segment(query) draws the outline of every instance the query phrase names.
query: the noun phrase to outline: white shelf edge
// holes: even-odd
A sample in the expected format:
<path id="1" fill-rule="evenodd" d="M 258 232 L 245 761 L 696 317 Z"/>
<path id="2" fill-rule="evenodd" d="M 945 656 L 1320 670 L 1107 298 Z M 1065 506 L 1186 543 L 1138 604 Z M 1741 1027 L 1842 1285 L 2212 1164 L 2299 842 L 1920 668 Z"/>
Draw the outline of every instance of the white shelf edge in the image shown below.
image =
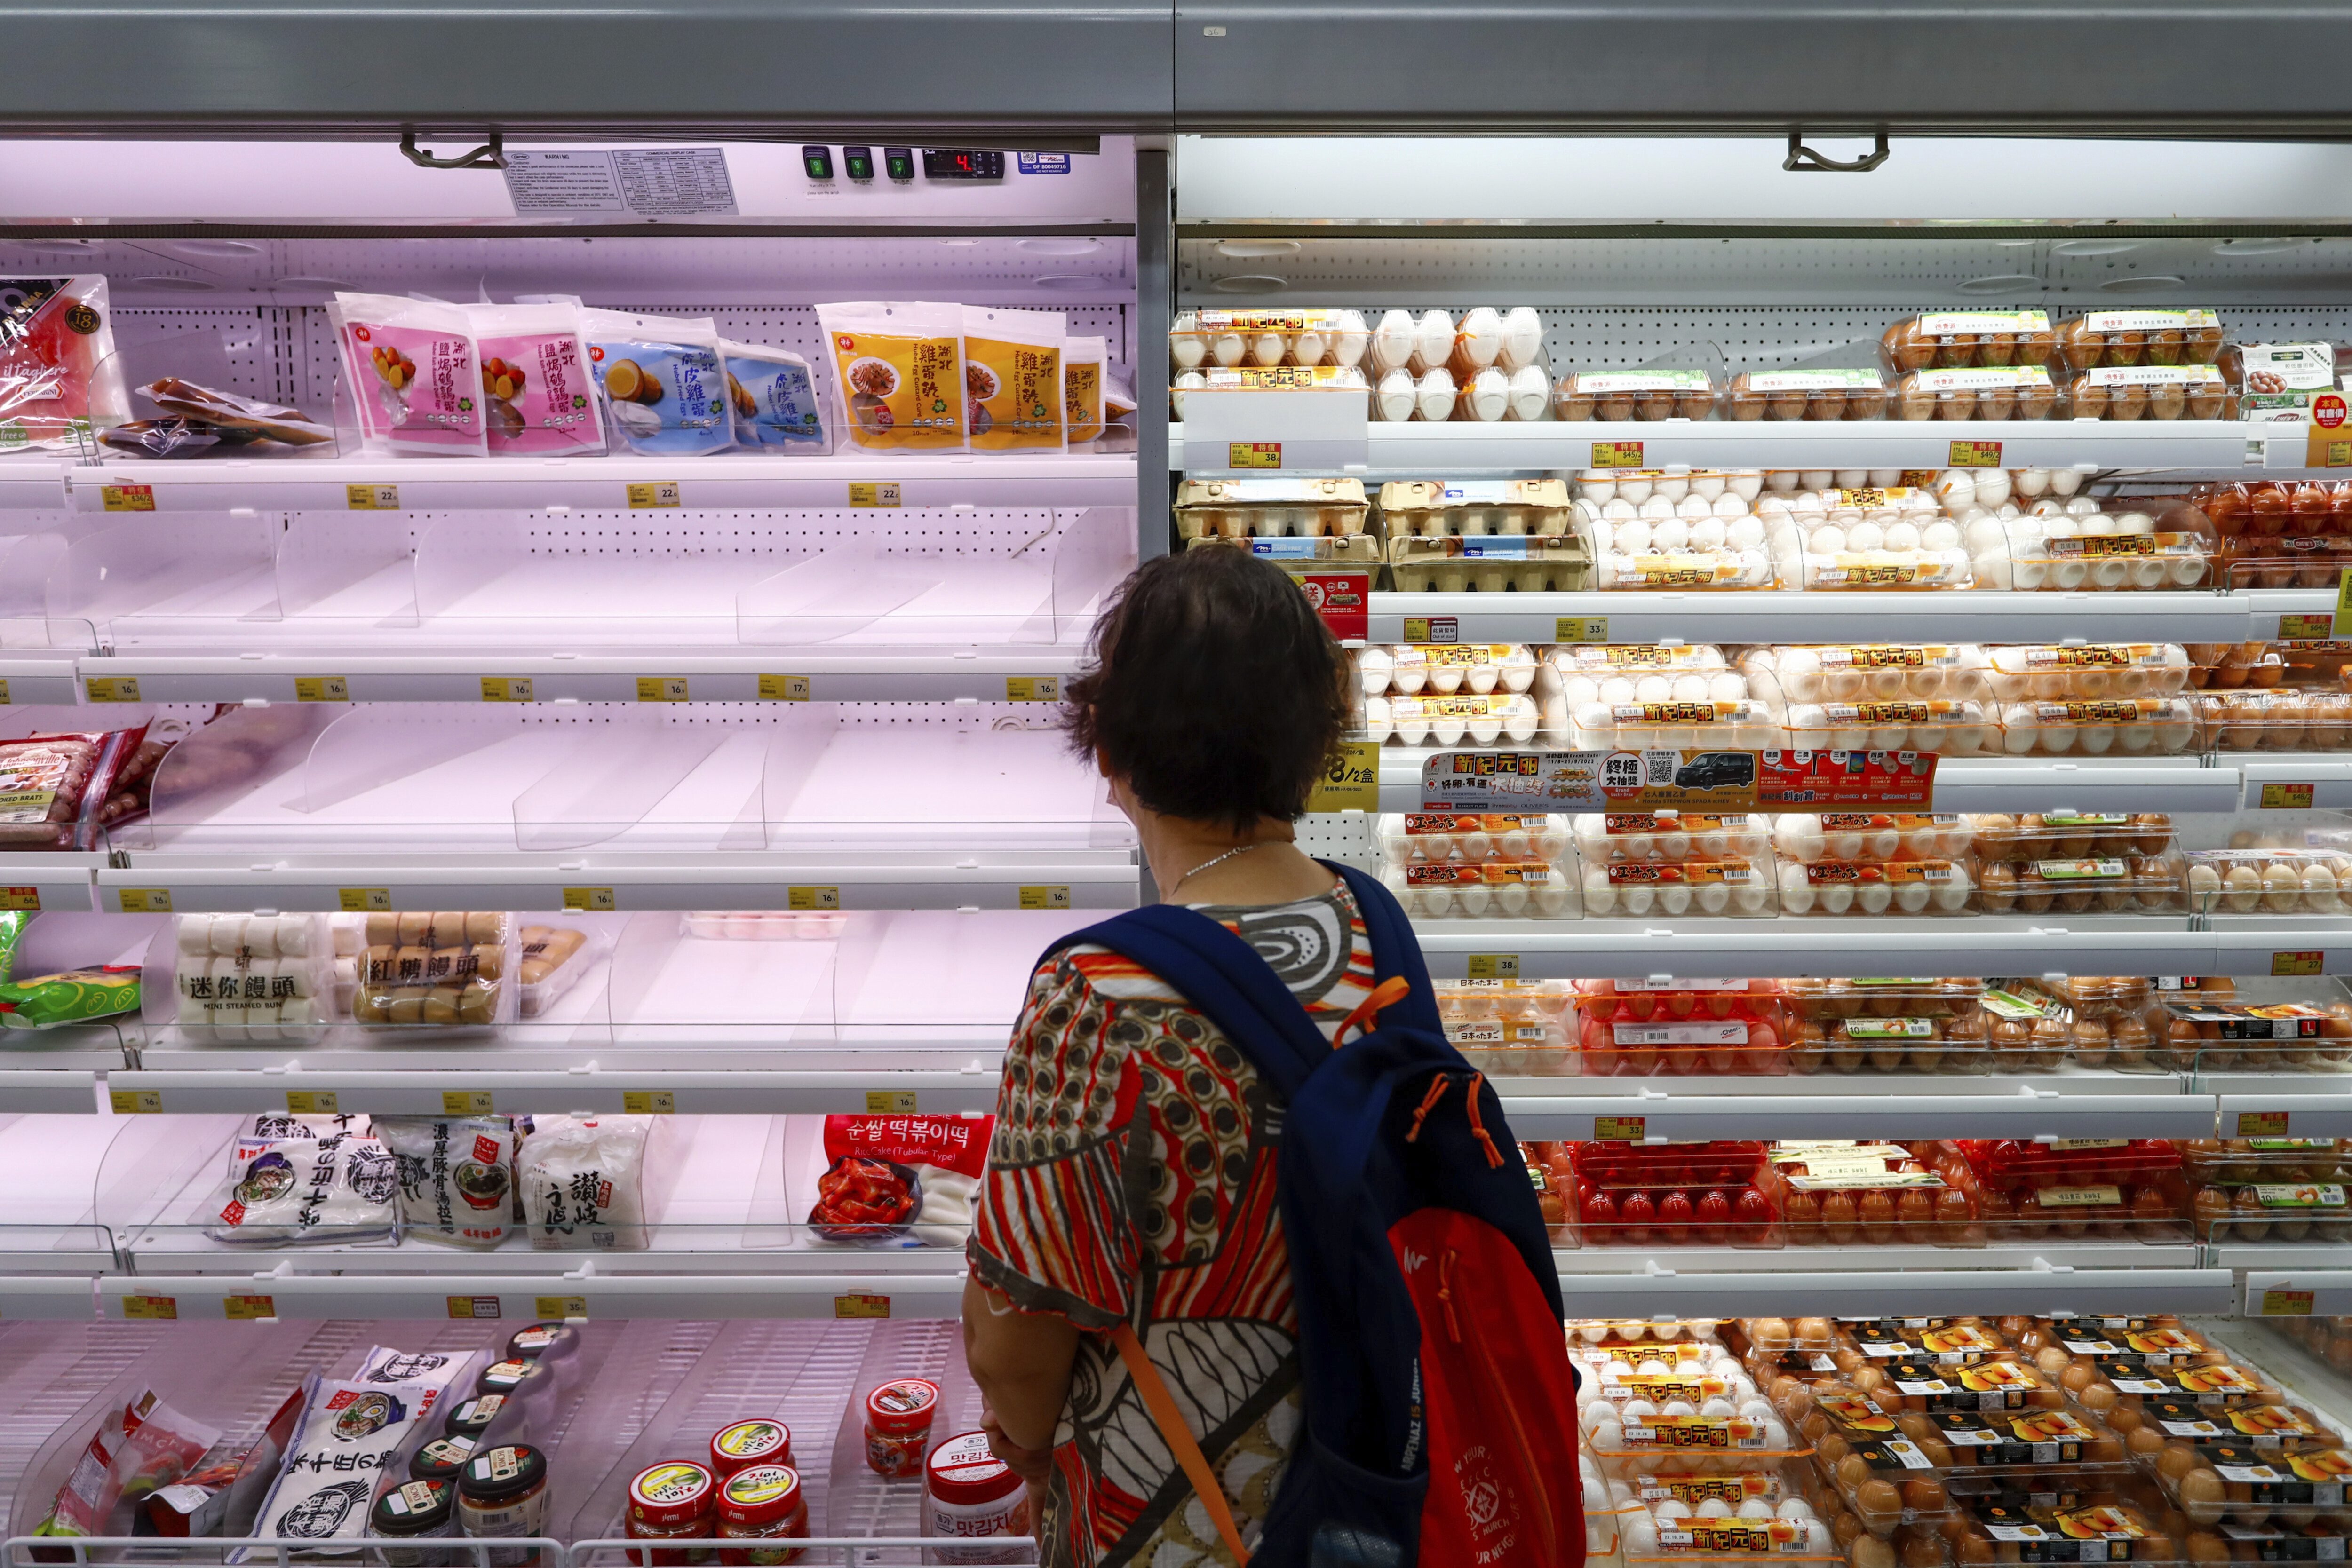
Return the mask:
<path id="1" fill-rule="evenodd" d="M 1874 1251 L 1876 1267 L 1851 1270 L 1757 1268 L 1761 1252 L 1745 1254 L 1725 1271 L 1692 1272 L 1664 1253 L 1655 1271 L 1640 1257 L 1623 1272 L 1570 1271 L 1571 1253 L 1562 1253 L 1562 1293 L 1569 1316 L 1628 1317 L 1666 1312 L 1739 1318 L 1766 1312 L 1879 1316 L 1934 1312 L 2045 1315 L 2055 1312 L 2158 1311 L 2189 1313 L 2231 1312 L 2238 1301 L 2233 1274 L 2168 1260 L 2174 1251 L 2194 1254 L 2195 1248 L 2136 1249 L 2167 1256 L 2098 1267 L 1969 1268 L 1959 1249 L 1915 1267 L 1889 1267 L 1885 1249 Z"/>
<path id="2" fill-rule="evenodd" d="M 2352 1269 L 2327 1266 L 2326 1261 L 2314 1260 L 2314 1264 L 2283 1268 L 2269 1266 L 2250 1267 L 2243 1275 L 2243 1315 L 2250 1317 L 2278 1316 L 2352 1316 Z M 2343 1260 L 2343 1249 L 2337 1248 L 2337 1262 Z"/>
<path id="3" fill-rule="evenodd" d="M 1825 1078 L 1815 1074 L 1798 1081 L 1814 1088 L 1811 1093 L 1684 1095 L 1671 1090 L 1627 1096 L 1506 1094 L 1503 1102 L 1514 1131 L 1523 1136 L 1586 1140 L 1597 1137 L 1596 1119 L 1640 1118 L 1643 1142 L 1698 1141 L 1719 1138 L 1885 1138 L 2086 1136 L 2210 1137 L 2215 1125 L 2212 1098 L 2177 1092 L 2021 1094 L 2015 1092 L 1885 1093 L 1866 1077 Z"/>
<path id="4" fill-rule="evenodd" d="M 162 1274 L 100 1279 L 96 1285 L 103 1318 L 126 1322 L 125 1301 L 133 1297 L 163 1298 L 182 1320 L 224 1319 L 230 1298 L 266 1298 L 270 1310 L 258 1315 L 304 1319 L 355 1317 L 415 1319 L 491 1316 L 527 1322 L 541 1316 L 709 1319 L 834 1318 L 844 1297 L 886 1297 L 895 1316 L 948 1319 L 958 1314 L 963 1282 L 961 1254 L 953 1254 L 954 1269 L 919 1275 L 833 1274 L 614 1275 L 600 1273 L 484 1275 L 277 1274 L 259 1270 L 245 1275 Z M 625 1262 L 627 1255 L 572 1254 L 573 1267 L 607 1259 Z M 453 1311 L 453 1298 L 472 1309 L 478 1301 L 495 1301 L 497 1312 Z M 7 1312 L 12 1281 L 0 1282 L 0 1315 Z M 551 1298 L 565 1310 L 542 1313 L 541 1300 Z M 241 1316 L 259 1312 L 249 1301 L 240 1303 Z M 277 1265 L 278 1254 L 259 1260 Z M 584 1302 L 585 1313 L 568 1310 Z"/>
<path id="5" fill-rule="evenodd" d="M 2196 591 L 2026 592 L 1970 591 L 1903 592 L 1774 591 L 1742 592 L 1601 591 L 1490 594 L 1377 591 L 1369 596 L 1369 641 L 1407 643 L 1405 619 L 1452 621 L 1453 640 L 1465 643 L 1636 642 L 1672 638 L 1698 642 L 1939 641 L 1989 643 L 2047 641 L 2054 619 L 2082 625 L 2099 640 L 2219 643 L 2252 640 L 2253 612 L 2241 596 Z M 1560 622 L 1605 621 L 1605 636 L 1593 637 Z M 1433 628 L 1430 641 L 1448 640 Z"/>
<path id="6" fill-rule="evenodd" d="M 341 1112 L 374 1114 L 427 1114 L 442 1113 L 444 1090 L 455 1085 L 523 1107 L 560 1104 L 570 1110 L 618 1113 L 632 1110 L 628 1096 L 657 1091 L 671 1096 L 670 1113 L 680 1113 L 803 1114 L 865 1113 L 870 1091 L 913 1092 L 922 1113 L 987 1113 L 996 1106 L 999 1068 L 992 1062 L 983 1074 L 936 1070 L 712 1070 L 705 1066 L 625 1071 L 514 1066 L 503 1063 L 441 1069 L 386 1070 L 313 1059 L 296 1068 L 144 1069 L 110 1074 L 110 1088 L 155 1092 L 167 1113 L 241 1113 L 283 1103 L 289 1093 L 332 1092 Z M 0 1095 L 5 1095 L 13 1075 L 0 1072 Z M 598 1049 L 590 1045 L 576 1053 L 593 1057 Z M 668 1048 L 686 1057 L 691 1046 Z"/>
<path id="7" fill-rule="evenodd" d="M 2239 971 L 2212 967 L 2219 957 L 2212 933 L 2190 931 L 2188 916 L 2072 916 L 2042 923 L 2013 916 L 1961 916 L 1947 918 L 1862 918 L 1682 919 L 1666 925 L 1625 919 L 1536 921 L 1414 921 L 1433 977 L 1464 978 L 1472 956 L 1516 957 L 1521 978 L 1625 978 L 1687 972 L 1698 952 L 1710 970 L 1749 977 L 1823 977 L 1848 973 L 1855 966 L 1857 945 L 1866 946 L 1874 963 L 1930 966 L 1938 973 L 2040 973 L 2057 967 L 2078 973 L 2231 974 Z M 2352 967 L 2352 946 L 2342 954 Z"/>

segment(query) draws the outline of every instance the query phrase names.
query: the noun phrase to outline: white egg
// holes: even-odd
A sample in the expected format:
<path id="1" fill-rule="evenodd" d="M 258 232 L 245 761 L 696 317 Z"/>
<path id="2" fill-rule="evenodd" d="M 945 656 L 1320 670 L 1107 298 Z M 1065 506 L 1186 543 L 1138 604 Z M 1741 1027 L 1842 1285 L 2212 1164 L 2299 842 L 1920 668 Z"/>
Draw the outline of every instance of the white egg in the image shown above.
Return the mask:
<path id="1" fill-rule="evenodd" d="M 2095 515 L 2100 509 L 2099 502 L 2094 497 L 2075 494 L 2065 501 L 2065 509 L 2069 515 L 2083 517 Z"/>
<path id="2" fill-rule="evenodd" d="M 1816 1518 L 1808 1518 L 1803 1522 L 1805 1533 L 1805 1555 L 1815 1558 L 1836 1558 L 1839 1554 L 1835 1549 L 1834 1536 L 1829 1525 Z"/>
<path id="3" fill-rule="evenodd" d="M 1814 893 L 1808 880 L 1804 867 L 1797 864 L 1788 864 L 1781 867 L 1779 876 L 1779 889 L 1780 906 L 1785 913 L 1794 915 L 1809 914 L 1814 906 Z"/>
<path id="4" fill-rule="evenodd" d="M 1932 551 L 1950 551 L 1961 548 L 1960 530 L 1949 521 L 1936 521 L 1916 531 L 1917 548 Z M 1890 542 L 1894 535 L 1890 529 Z"/>
<path id="5" fill-rule="evenodd" d="M 2030 498 L 2041 496 L 2049 488 L 2050 477 L 2048 471 L 2042 469 L 2022 469 L 2011 471 L 2011 476 L 2013 494 Z"/>
<path id="6" fill-rule="evenodd" d="M 1683 551 L 1688 548 L 1691 536 L 1689 524 L 1681 518 L 1670 518 L 1659 523 L 1654 530 L 1653 540 L 1654 548 L 1660 552 L 1672 553 Z"/>
<path id="7" fill-rule="evenodd" d="M 1651 548 L 1654 535 L 1651 524 L 1635 519 L 1617 524 L 1611 538 L 1617 552 L 1631 556 L 1646 553 Z"/>
<path id="8" fill-rule="evenodd" d="M 1605 1418 L 1597 1424 L 1590 1435 L 1592 1448 L 1599 1452 L 1613 1452 L 1622 1450 L 1624 1446 L 1621 1421 L 1615 1418 Z M 1654 1532 L 1652 1544 L 1654 1550 Z"/>
<path id="9" fill-rule="evenodd" d="M 1819 495 L 1810 491 L 1797 493 L 1791 499 L 1790 508 L 1791 516 L 1827 516 L 1828 507 Z"/>
<path id="10" fill-rule="evenodd" d="M 1979 473 L 1974 483 L 1974 497 L 1980 505 L 1997 506 L 2010 498 L 2013 488 L 2010 476 L 2005 470 L 1992 469 Z"/>
<path id="11" fill-rule="evenodd" d="M 1751 509 L 1756 515 L 1766 517 L 1786 517 L 1791 515 L 1792 509 L 1786 496 L 1775 493 L 1763 496 L 1754 501 Z"/>
<path id="12" fill-rule="evenodd" d="M 1731 1506 L 1727 1501 L 1720 1498 L 1709 1498 L 1702 1500 L 1695 1511 L 1694 1517 L 1700 1519 L 1728 1519 L 1733 1517 Z"/>
<path id="13" fill-rule="evenodd" d="M 1788 470 L 1764 471 L 1763 479 L 1766 486 L 1775 491 L 1789 492 L 1798 488 L 1803 477 L 1801 472 Z"/>
<path id="14" fill-rule="evenodd" d="M 1637 506 L 1650 498 L 1654 493 L 1651 477 L 1635 475 L 1623 476 L 1618 480 L 1617 490 L 1619 497 Z"/>
<path id="15" fill-rule="evenodd" d="M 1923 537 L 1922 530 L 1915 524 L 1898 521 L 1885 528 L 1883 536 L 1882 548 L 1889 551 L 1908 552 L 1922 549 Z M 1956 533 L 1950 524 L 1940 522 L 1930 526 Z"/>
<path id="16" fill-rule="evenodd" d="M 1834 470 L 1832 476 L 1834 487 L 1844 489 L 1859 489 L 1870 483 L 1869 471 L 1865 469 Z"/>
<path id="17" fill-rule="evenodd" d="M 1857 553 L 1874 551 L 1885 548 L 1885 529 L 1877 524 L 1864 521 L 1854 525 L 1847 530 L 1847 549 Z"/>
<path id="18" fill-rule="evenodd" d="M 1799 472 L 1802 488 L 1816 491 L 1831 488 L 1834 472 L 1831 470 L 1806 470 Z"/>
<path id="19" fill-rule="evenodd" d="M 1735 518 L 1747 514 L 1749 509 L 1748 500 L 1735 494 L 1718 493 L 1712 498 L 1708 512 L 1714 517 L 1726 519 Z"/>
<path id="20" fill-rule="evenodd" d="M 1752 516 L 1743 516 L 1730 522 L 1725 531 L 1725 543 L 1728 548 L 1745 552 L 1756 549 L 1763 541 L 1763 525 L 1760 519 Z"/>
<path id="21" fill-rule="evenodd" d="M 1826 556 L 1842 553 L 1849 548 L 1849 540 L 1845 532 L 1833 524 L 1824 524 L 1811 529 L 1807 540 L 1807 549 L 1811 554 Z"/>
<path id="22" fill-rule="evenodd" d="M 1698 496 L 1685 494 L 1675 504 L 1675 515 L 1685 519 L 1693 519 L 1712 515 L 1712 507 L 1708 499 Z"/>
<path id="23" fill-rule="evenodd" d="M 1725 520 L 1711 517 L 1693 523 L 1690 533 L 1690 546 L 1696 550 L 1711 553 L 1721 550 L 1727 542 L 1728 534 Z"/>
<path id="24" fill-rule="evenodd" d="M 1659 1415 L 1662 1419 L 1682 1419 L 1696 1416 L 1697 1413 L 1696 1406 L 1686 1399 L 1671 1399 L 1660 1406 Z"/>

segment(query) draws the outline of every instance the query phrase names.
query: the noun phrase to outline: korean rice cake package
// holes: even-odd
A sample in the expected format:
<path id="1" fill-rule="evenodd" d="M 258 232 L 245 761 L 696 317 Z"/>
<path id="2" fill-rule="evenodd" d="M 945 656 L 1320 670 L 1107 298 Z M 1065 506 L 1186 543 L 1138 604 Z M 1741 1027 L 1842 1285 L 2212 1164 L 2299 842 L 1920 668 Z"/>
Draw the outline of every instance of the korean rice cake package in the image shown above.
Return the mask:
<path id="1" fill-rule="evenodd" d="M 811 1236 L 819 1242 L 881 1249 L 962 1248 L 971 1234 L 980 1182 L 984 1173 L 995 1122 L 992 1115 L 841 1114 L 825 1116 L 820 1139 L 809 1139 L 792 1180 L 793 1211 L 805 1214 Z"/>

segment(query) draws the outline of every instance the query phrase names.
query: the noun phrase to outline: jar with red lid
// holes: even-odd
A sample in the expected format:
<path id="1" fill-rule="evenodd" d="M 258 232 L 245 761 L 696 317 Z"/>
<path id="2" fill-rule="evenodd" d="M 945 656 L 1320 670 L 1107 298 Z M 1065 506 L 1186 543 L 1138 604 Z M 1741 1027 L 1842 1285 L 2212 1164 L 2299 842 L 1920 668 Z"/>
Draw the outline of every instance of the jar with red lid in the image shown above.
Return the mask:
<path id="1" fill-rule="evenodd" d="M 754 1465 L 794 1466 L 790 1430 L 784 1422 L 768 1417 L 738 1422 L 716 1433 L 710 1443 L 710 1468 L 720 1479 Z"/>
<path id="2" fill-rule="evenodd" d="M 939 1385 L 926 1378 L 903 1378 L 884 1383 L 870 1393 L 866 1400 L 866 1458 L 870 1469 L 887 1479 L 912 1478 L 920 1475 L 940 1396 Z"/>
<path id="3" fill-rule="evenodd" d="M 723 1542 L 761 1542 L 720 1546 L 718 1561 L 730 1568 L 772 1568 L 802 1561 L 803 1549 L 777 1544 L 784 1541 L 808 1538 L 807 1505 L 797 1471 L 783 1465 L 761 1465 L 741 1469 L 720 1483 L 717 1506 L 717 1537 Z"/>
<path id="4" fill-rule="evenodd" d="M 630 1540 L 707 1541 L 715 1534 L 718 1479 L 707 1467 L 691 1460 L 668 1460 L 649 1467 L 634 1477 L 628 1490 L 624 1534 Z M 700 1546 L 659 1550 L 644 1554 L 652 1568 L 676 1568 L 709 1562 L 713 1549 Z"/>
<path id="5" fill-rule="evenodd" d="M 931 1556 L 941 1563 L 1001 1563 L 1024 1562 L 1030 1554 L 1029 1542 L 1007 1539 L 1022 1534 L 1025 1482 L 993 1454 L 985 1432 L 971 1432 L 949 1437 L 931 1451 L 925 1464 L 926 1519 L 924 1533 L 931 1537 L 991 1542 L 931 1549 Z"/>

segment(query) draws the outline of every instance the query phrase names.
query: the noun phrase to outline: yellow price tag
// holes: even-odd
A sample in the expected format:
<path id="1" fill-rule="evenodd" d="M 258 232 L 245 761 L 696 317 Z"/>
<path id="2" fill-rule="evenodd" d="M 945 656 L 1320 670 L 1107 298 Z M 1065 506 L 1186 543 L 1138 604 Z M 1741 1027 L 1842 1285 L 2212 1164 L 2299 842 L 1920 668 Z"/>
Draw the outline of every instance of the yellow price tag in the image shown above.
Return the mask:
<path id="1" fill-rule="evenodd" d="M 535 1315 L 541 1320 L 584 1319 L 588 1316 L 587 1298 L 581 1296 L 540 1296 L 535 1299 Z"/>
<path id="2" fill-rule="evenodd" d="M 231 1321 L 255 1321 L 274 1319 L 278 1316 L 272 1295 L 235 1294 L 225 1297 L 223 1304 L 226 1318 Z"/>
<path id="3" fill-rule="evenodd" d="M 2309 1291 L 2267 1290 L 2263 1294 L 2259 1316 L 2307 1316 L 2313 1314 L 2314 1292 Z"/>
<path id="4" fill-rule="evenodd" d="M 450 1296 L 446 1299 L 447 1316 L 454 1320 L 477 1319 L 497 1319 L 502 1316 L 499 1298 L 495 1296 Z"/>
<path id="5" fill-rule="evenodd" d="M 1066 910 L 1072 907 L 1069 886 L 1063 884 L 1048 885 L 1025 885 L 1018 888 L 1018 907 L 1026 910 Z"/>
<path id="6" fill-rule="evenodd" d="M 2312 808 L 2315 786 L 2306 782 L 2264 784 L 2261 789 L 2259 800 L 2260 810 L 2307 810 Z"/>
<path id="7" fill-rule="evenodd" d="M 787 908 L 793 911 L 836 911 L 842 908 L 838 886 L 787 886 Z"/>
<path id="8" fill-rule="evenodd" d="M 1610 441 L 1591 443 L 1590 466 L 1598 469 L 1638 469 L 1643 466 L 1643 443 L 1637 441 Z"/>
<path id="9" fill-rule="evenodd" d="M 112 1113 L 119 1115 L 151 1113 L 162 1113 L 163 1107 L 160 1091 L 147 1090 L 113 1090 L 109 1092 L 110 1106 Z"/>
<path id="10" fill-rule="evenodd" d="M 1234 469 L 1278 470 L 1283 466 L 1281 443 L 1229 443 L 1228 466 Z"/>
<path id="11" fill-rule="evenodd" d="M 346 677 L 339 675 L 324 676 L 298 676 L 295 681 L 297 702 L 310 703 L 327 702 L 349 702 L 351 698 Z"/>
<path id="12" fill-rule="evenodd" d="M 1311 790 L 1307 809 L 1311 811 L 1358 810 L 1370 812 L 1379 810 L 1379 744 L 1366 741 L 1342 742 L 1329 765 Z"/>
<path id="13" fill-rule="evenodd" d="M 563 910 L 568 911 L 591 912 L 616 912 L 617 904 L 614 890 L 610 887 L 566 887 L 562 890 Z"/>
<path id="14" fill-rule="evenodd" d="M 85 676 L 85 685 L 89 701 L 94 704 L 106 703 L 134 703 L 142 700 L 137 678 L 129 676 L 102 677 L 99 676 Z"/>
<path id="15" fill-rule="evenodd" d="M 389 913 L 394 908 L 389 888 L 339 888 L 338 894 L 340 910 L 349 913 Z"/>
<path id="16" fill-rule="evenodd" d="M 134 889 L 126 888 L 117 890 L 118 909 L 122 913 L 169 913 L 173 911 L 172 894 L 168 889 Z"/>
<path id="17" fill-rule="evenodd" d="M 0 911 L 38 912 L 41 906 L 38 890 L 34 887 L 11 887 L 0 886 Z"/>
<path id="18" fill-rule="evenodd" d="M 400 509 L 401 506 L 397 484 L 346 484 L 347 509 L 366 511 Z"/>
<path id="19" fill-rule="evenodd" d="M 635 681 L 636 700 L 643 702 L 660 702 L 681 703 L 689 701 L 688 677 L 641 677 Z"/>
<path id="20" fill-rule="evenodd" d="M 1556 641 L 1561 643 L 1606 643 L 1609 640 L 1609 619 L 1601 617 L 1556 617 Z"/>
<path id="21" fill-rule="evenodd" d="M 1005 684 L 1007 701 L 1014 703 L 1042 702 L 1048 703 L 1060 701 L 1059 677 L 1038 676 L 1034 677 L 1007 677 Z"/>
<path id="22" fill-rule="evenodd" d="M 175 1298 L 165 1296 L 140 1294 L 125 1296 L 122 1301 L 123 1317 L 128 1320 L 147 1321 L 176 1321 L 178 1316 Z"/>
<path id="23" fill-rule="evenodd" d="M 2287 1135 L 2291 1118 L 2291 1113 L 2281 1111 L 2269 1112 L 2242 1112 L 2237 1115 L 2235 1135 L 2240 1138 L 2279 1137 Z"/>
<path id="24" fill-rule="evenodd" d="M 632 1114 L 673 1114 L 676 1111 L 674 1091 L 625 1091 L 623 1096 L 625 1113 Z"/>
<path id="25" fill-rule="evenodd" d="M 2305 461 L 2304 466 L 2316 468 L 2333 468 L 2352 466 L 2352 436 L 2340 427 L 2332 428 L 2312 425 L 2307 427 Z"/>
<path id="26" fill-rule="evenodd" d="M 1521 970 L 1519 955 L 1469 955 L 1466 960 L 1466 977 L 1475 979 L 1518 979 Z"/>
<path id="27" fill-rule="evenodd" d="M 1601 1142 L 1617 1141 L 1639 1142 L 1645 1136 L 1646 1120 L 1645 1116 L 1595 1116 L 1593 1124 L 1593 1140 Z"/>
<path id="28" fill-rule="evenodd" d="M 7 679 L 0 679 L 0 706 L 10 706 L 12 702 Z"/>
<path id="29" fill-rule="evenodd" d="M 494 1093 L 488 1091 L 444 1091 L 441 1096 L 444 1115 L 456 1115 L 494 1114 Z"/>
<path id="30" fill-rule="evenodd" d="M 339 1114 L 339 1092 L 328 1091 L 298 1091 L 289 1090 L 285 1096 L 288 1110 L 290 1114 Z"/>
<path id="31" fill-rule="evenodd" d="M 902 486 L 898 482 L 853 482 L 848 485 L 848 499 L 850 507 L 897 508 L 903 506 Z"/>
<path id="32" fill-rule="evenodd" d="M 2324 641 L 2333 637 L 2334 617 L 2330 614 L 2315 615 L 2281 615 L 2279 628 L 2279 641 Z"/>
<path id="33" fill-rule="evenodd" d="M 2273 952 L 2270 972 L 2273 977 L 2305 976 L 2316 976 L 2324 973 L 2325 953 L 2320 951 Z"/>
<path id="34" fill-rule="evenodd" d="M 777 700 L 793 702 L 806 702 L 811 700 L 811 678 L 804 675 L 763 674 L 758 676 L 758 695 L 762 700 Z"/>
<path id="35" fill-rule="evenodd" d="M 868 1090 L 865 1095 L 866 1109 L 869 1114 L 913 1114 L 918 1113 L 918 1094 L 915 1091 L 886 1090 L 877 1091 Z"/>
<path id="36" fill-rule="evenodd" d="M 1983 467 L 1999 467 L 2002 465 L 2002 443 L 1996 441 L 1956 440 L 1949 443 L 1949 459 L 1948 466 L 1957 468 Z"/>
<path id="37" fill-rule="evenodd" d="M 2333 618 L 2333 622 L 2343 622 L 2352 615 L 2352 568 L 2347 568 L 2340 577 L 2337 602 Z"/>
<path id="38" fill-rule="evenodd" d="M 149 485 L 121 485 L 101 486 L 101 500 L 103 510 L 110 512 L 152 512 L 155 510 L 153 488 Z"/>
<path id="39" fill-rule="evenodd" d="M 633 483 L 626 486 L 627 503 L 631 509 L 663 508 L 677 508 L 682 506 L 680 485 L 676 482 Z"/>
<path id="40" fill-rule="evenodd" d="M 890 1304 L 888 1296 L 864 1293 L 854 1293 L 836 1297 L 834 1301 L 836 1319 L 887 1319 L 890 1315 Z"/>
<path id="41" fill-rule="evenodd" d="M 487 676 L 480 678 L 481 700 L 487 703 L 509 702 L 517 703 L 529 703 L 536 701 L 532 677 L 503 677 Z"/>

